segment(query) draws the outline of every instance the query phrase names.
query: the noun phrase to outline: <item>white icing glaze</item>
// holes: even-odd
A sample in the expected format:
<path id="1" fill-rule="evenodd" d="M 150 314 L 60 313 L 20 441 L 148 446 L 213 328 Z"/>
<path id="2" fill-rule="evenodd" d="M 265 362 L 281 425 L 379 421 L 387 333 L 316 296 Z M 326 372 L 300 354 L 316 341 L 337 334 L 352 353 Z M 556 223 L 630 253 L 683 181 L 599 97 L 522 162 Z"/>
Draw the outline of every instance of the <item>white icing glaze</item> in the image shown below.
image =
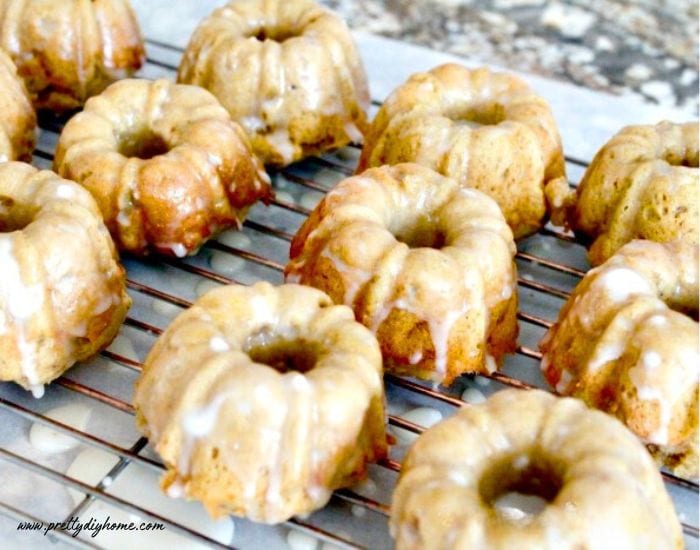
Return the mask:
<path id="1" fill-rule="evenodd" d="M 245 267 L 245 260 L 239 256 L 227 253 L 214 251 L 208 262 L 214 270 L 225 275 L 232 275 L 244 269 Z"/>
<path id="2" fill-rule="evenodd" d="M 363 140 L 363 135 L 355 124 L 351 121 L 346 121 L 344 124 L 344 128 L 347 135 L 351 142 L 355 144 L 361 144 Z"/>
<path id="3" fill-rule="evenodd" d="M 657 314 L 649 318 L 648 323 L 652 326 L 659 327 L 664 325 L 668 322 L 665 316 L 661 314 Z"/>
<path id="4" fill-rule="evenodd" d="M 526 468 L 530 462 L 529 456 L 525 454 L 521 454 L 516 457 L 513 461 L 513 466 L 515 469 L 522 470 Z"/>
<path id="5" fill-rule="evenodd" d="M 69 200 L 75 197 L 76 193 L 76 189 L 74 185 L 68 184 L 63 183 L 58 185 L 55 190 L 55 194 L 56 198 L 65 200 Z"/>
<path id="6" fill-rule="evenodd" d="M 78 480 L 86 484 L 94 486 L 98 484 L 119 461 L 117 456 L 110 453 L 94 447 L 88 447 L 81 451 L 75 458 L 66 471 L 66 475 L 70 477 Z M 86 494 L 69 488 L 68 491 L 73 501 L 76 505 L 84 499 Z"/>
<path id="7" fill-rule="evenodd" d="M 588 363 L 588 369 L 592 371 L 596 371 L 609 362 L 617 359 L 621 357 L 625 350 L 625 342 L 621 340 L 617 340 L 613 342 L 603 343 L 599 344 L 595 351 L 594 355 Z"/>
<path id="8" fill-rule="evenodd" d="M 117 223 L 121 226 L 127 228 L 129 227 L 131 223 L 131 219 L 129 214 L 122 210 L 120 210 L 116 218 Z"/>
<path id="9" fill-rule="evenodd" d="M 230 230 L 220 234 L 217 238 L 218 241 L 224 244 L 235 248 L 246 249 L 250 247 L 252 243 L 251 238 L 243 232 L 234 230 Z"/>
<path id="10" fill-rule="evenodd" d="M 561 373 L 560 378 L 555 388 L 557 392 L 561 394 L 565 394 L 568 390 L 568 388 L 573 379 L 572 374 L 567 370 L 562 370 Z"/>
<path id="11" fill-rule="evenodd" d="M 186 477 L 190 471 L 191 459 L 197 441 L 209 435 L 214 428 L 221 408 L 228 398 L 228 394 L 222 393 L 214 397 L 206 406 L 189 410 L 181 417 L 182 436 L 183 440 L 178 461 L 178 471 L 181 477 Z"/>
<path id="12" fill-rule="evenodd" d="M 497 369 L 497 363 L 494 357 L 491 355 L 487 353 L 484 358 L 486 368 L 488 373 L 492 373 L 496 371 Z"/>
<path id="13" fill-rule="evenodd" d="M 271 145 L 282 158 L 283 162 L 286 164 L 291 163 L 294 158 L 295 152 L 295 147 L 291 140 L 287 129 L 280 129 L 264 135 L 264 139 Z"/>
<path id="14" fill-rule="evenodd" d="M 656 294 L 650 282 L 635 271 L 631 269 L 623 267 L 617 267 L 603 270 L 594 283 L 596 285 L 603 285 L 609 298 L 615 302 L 623 302 L 633 295 L 638 294 Z"/>
<path id="15" fill-rule="evenodd" d="M 0 300 L 6 316 L 5 325 L 8 317 L 16 329 L 16 338 L 17 348 L 20 354 L 21 370 L 35 397 L 41 397 L 43 393 L 43 386 L 40 387 L 36 363 L 37 357 L 36 343 L 28 340 L 26 324 L 40 311 L 44 304 L 44 288 L 41 284 L 28 285 L 23 282 L 20 267 L 13 250 L 13 239 L 10 235 L 0 235 L 0 263 L 3 267 L 3 275 L 0 279 Z"/>
<path id="16" fill-rule="evenodd" d="M 418 407 L 407 412 L 401 415 L 403 419 L 416 424 L 421 427 L 428 428 L 438 423 L 443 418 L 442 414 L 439 410 L 429 407 Z M 401 444 L 409 444 L 416 440 L 419 435 L 413 432 L 396 426 L 392 426 L 391 430 Z"/>
<path id="17" fill-rule="evenodd" d="M 277 448 L 277 455 L 274 459 L 268 472 L 268 484 L 265 496 L 268 507 L 274 510 L 282 504 L 283 473 L 282 465 L 286 459 L 282 433 L 286 426 L 282 426 L 277 436 L 280 443 L 271 448 Z M 289 399 L 300 398 L 312 404 L 311 418 L 317 417 L 316 404 L 314 400 L 314 388 L 303 374 L 291 371 L 285 374 L 282 378 L 283 383 L 291 390 L 292 394 Z M 306 489 L 308 497 L 316 503 L 326 503 L 330 497 L 330 491 L 323 487 L 313 484 Z M 312 455 L 312 468 L 315 466 Z"/>
<path id="18" fill-rule="evenodd" d="M 356 517 L 361 518 L 365 516 L 367 511 L 363 506 L 357 505 L 352 505 L 351 507 L 351 511 L 352 515 Z"/>
<path id="19" fill-rule="evenodd" d="M 179 306 L 167 301 L 154 298 L 151 304 L 152 309 L 157 313 L 164 316 L 164 317 L 173 318 L 181 313 L 184 310 Z"/>
<path id="20" fill-rule="evenodd" d="M 629 372 L 629 377 L 636 389 L 638 399 L 645 401 L 657 401 L 659 410 L 659 422 L 657 427 L 648 437 L 648 442 L 661 445 L 667 444 L 669 436 L 668 432 L 672 419 L 674 407 L 688 389 L 697 383 L 700 366 L 700 353 L 695 349 L 686 348 L 674 351 L 673 357 L 664 357 L 655 350 L 647 350 L 642 353 L 638 362 Z M 669 376 L 665 373 L 658 374 L 663 364 L 670 361 L 678 365 L 674 376 Z"/>
<path id="21" fill-rule="evenodd" d="M 162 249 L 170 249 L 171 251 L 176 257 L 180 258 L 187 257 L 188 253 L 187 247 L 181 243 L 160 243 L 155 246 Z"/>
<path id="22" fill-rule="evenodd" d="M 41 452 L 49 454 L 61 453 L 76 447 L 80 442 L 76 439 L 70 436 L 57 431 L 44 424 L 34 423 L 30 429 L 29 434 L 29 439 L 32 446 Z M 75 403 L 56 407 L 46 412 L 44 416 L 82 431 L 86 428 L 91 412 L 91 408 L 79 403 Z"/>
<path id="23" fill-rule="evenodd" d="M 509 492 L 502 495 L 495 500 L 493 507 L 506 519 L 510 521 L 527 523 L 544 510 L 547 505 L 547 501 L 539 496 L 524 494 L 516 492 Z"/>
<path id="24" fill-rule="evenodd" d="M 507 300 L 508 299 L 512 296 L 513 292 L 513 286 L 512 284 L 509 280 L 508 283 L 503 286 L 500 294 L 500 298 L 503 300 Z"/>
<path id="25" fill-rule="evenodd" d="M 265 128 L 265 124 L 260 117 L 256 116 L 244 116 L 239 119 L 240 124 L 244 127 L 249 134 L 253 134 Z"/>
<path id="26" fill-rule="evenodd" d="M 461 395 L 462 400 L 473 405 L 483 403 L 486 399 L 485 395 L 479 390 L 475 388 L 467 388 Z"/>
<path id="27" fill-rule="evenodd" d="M 286 540 L 289 550 L 316 550 L 318 543 L 317 539 L 303 532 L 295 530 L 289 530 L 286 536 Z"/>
<path id="28" fill-rule="evenodd" d="M 345 291 L 343 300 L 346 305 L 352 306 L 359 291 L 366 282 L 371 277 L 370 273 L 355 266 L 351 266 L 343 261 L 333 254 L 326 248 L 322 252 L 321 257 L 325 258 L 331 261 L 335 269 L 341 276 L 344 283 Z M 288 282 L 295 282 L 288 276 L 287 278 Z"/>
<path id="29" fill-rule="evenodd" d="M 220 156 L 215 154 L 211 152 L 207 152 L 207 158 L 210 164 L 215 167 L 221 166 L 222 162 L 223 162 Z"/>
<path id="30" fill-rule="evenodd" d="M 218 520 L 211 520 L 199 503 L 172 499 L 159 491 L 158 473 L 148 468 L 135 464 L 129 464 L 109 488 L 109 493 L 130 502 L 134 502 L 145 509 L 154 511 L 173 521 L 203 534 L 222 544 L 231 544 L 235 531 L 235 524 L 228 516 Z M 138 550 L 151 550 L 155 548 L 170 548 L 207 549 L 209 545 L 196 541 L 169 528 L 167 524 L 164 531 L 118 531 L 102 530 L 92 541 L 102 548 L 113 549 L 132 548 Z M 139 523 L 148 519 L 101 501 L 97 501 L 88 507 L 80 520 L 92 518 L 96 521 L 102 521 L 109 517 L 111 522 L 132 522 Z"/>
<path id="31" fill-rule="evenodd" d="M 166 491 L 167 497 L 176 499 L 179 498 L 185 498 L 186 494 L 185 486 L 181 482 L 176 480 L 170 484 Z"/>
<path id="32" fill-rule="evenodd" d="M 109 309 L 113 305 L 119 304 L 121 298 L 118 296 L 105 293 L 95 304 L 92 311 L 93 315 L 97 316 L 103 313 Z"/>
<path id="33" fill-rule="evenodd" d="M 657 352 L 653 351 L 647 351 L 642 353 L 642 359 L 644 368 L 648 370 L 652 370 L 658 368 L 661 364 L 661 356 Z"/>
<path id="34" fill-rule="evenodd" d="M 468 476 L 466 476 L 464 472 L 459 470 L 450 470 L 448 473 L 448 479 L 459 486 L 466 487 L 469 485 L 469 481 Z"/>
<path id="35" fill-rule="evenodd" d="M 185 412 L 181 418 L 182 442 L 178 464 L 178 473 L 180 478 L 187 478 L 190 470 L 193 454 L 199 441 L 211 436 L 221 415 L 221 409 L 226 402 L 230 406 L 234 406 L 238 414 L 247 415 L 253 414 L 256 409 L 253 403 L 261 400 L 268 403 L 268 392 L 258 387 L 247 400 L 242 400 L 239 396 L 233 401 L 233 389 L 224 389 L 205 405 Z M 265 495 L 265 508 L 268 514 L 274 513 L 281 508 L 284 503 L 282 491 L 285 473 L 284 465 L 287 458 L 287 451 L 284 447 L 286 440 L 283 434 L 298 427 L 303 428 L 304 420 L 297 415 L 288 417 L 286 412 L 280 417 L 284 419 L 281 424 L 261 431 L 259 435 L 269 453 L 263 466 L 267 471 L 267 485 Z M 299 409 L 307 411 L 309 415 L 306 420 L 312 424 L 318 421 L 318 413 L 314 395 L 314 387 L 304 375 L 291 370 L 281 377 L 282 384 L 288 389 L 289 397 L 286 403 L 282 402 L 277 405 L 286 409 L 294 400 L 301 400 L 310 404 Z M 242 480 L 243 494 L 248 510 L 259 508 L 257 493 L 257 476 Z M 323 506 L 330 497 L 331 493 L 327 488 L 312 484 L 306 488 L 307 496 L 319 506 Z M 261 326 L 275 317 L 269 308 L 253 308 L 259 318 L 251 322 L 256 326 Z M 312 453 L 310 469 L 316 472 L 319 461 L 327 459 L 318 453 Z M 226 459 L 235 472 L 238 458 L 234 453 L 230 453 Z M 286 425 L 292 417 L 299 424 L 294 426 Z"/>
<path id="36" fill-rule="evenodd" d="M 227 352 L 230 348 L 228 344 L 224 338 L 219 336 L 214 336 L 210 341 L 210 348 L 215 352 Z"/>
<path id="37" fill-rule="evenodd" d="M 376 314 L 370 326 L 371 330 L 375 333 L 394 308 L 409 312 L 426 321 L 432 339 L 435 355 L 435 381 L 439 382 L 443 379 L 447 371 L 448 345 L 450 334 L 455 323 L 465 316 L 470 307 L 466 302 L 458 308 L 452 309 L 439 315 L 429 315 L 420 304 L 416 304 L 416 297 L 411 294 L 405 294 L 396 300 L 383 304 Z"/>
<path id="38" fill-rule="evenodd" d="M 71 326 L 67 327 L 66 332 L 72 336 L 79 338 L 85 337 L 87 333 L 87 321 L 85 320 L 81 322 Z"/>

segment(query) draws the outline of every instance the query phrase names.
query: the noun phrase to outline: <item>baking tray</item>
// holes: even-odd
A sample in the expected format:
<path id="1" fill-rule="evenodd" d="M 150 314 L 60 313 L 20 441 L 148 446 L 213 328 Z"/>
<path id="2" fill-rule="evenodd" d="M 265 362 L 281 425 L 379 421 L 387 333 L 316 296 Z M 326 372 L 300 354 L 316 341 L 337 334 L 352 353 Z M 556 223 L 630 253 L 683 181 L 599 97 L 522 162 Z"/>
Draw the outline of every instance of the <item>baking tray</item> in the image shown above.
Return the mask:
<path id="1" fill-rule="evenodd" d="M 326 190 L 353 172 L 359 153 L 358 146 L 349 146 L 271 174 L 277 198 L 269 207 L 255 205 L 241 231 L 228 231 L 209 243 L 194 257 L 183 259 L 125 257 L 129 289 L 134 304 L 117 340 L 102 355 L 75 367 L 50 386 L 40 401 L 13 384 L 0 384 L 0 420 L 5 428 L 0 435 L 0 533 L 5 547 L 51 547 L 158 548 L 174 545 L 190 548 L 223 547 L 246 548 L 392 548 L 387 526 L 388 507 L 400 464 L 409 443 L 428 424 L 505 387 L 547 387 L 540 373 L 537 343 L 588 266 L 584 249 L 571 235 L 551 226 L 518 243 L 520 330 L 518 353 L 508 357 L 501 372 L 488 378 L 464 376 L 447 388 L 389 374 L 385 377 L 389 409 L 389 429 L 398 439 L 388 459 L 370 468 L 370 480 L 354 488 L 336 492 L 327 507 L 305 518 L 296 518 L 278 526 L 262 526 L 237 517 L 211 521 L 199 504 L 170 499 L 160 493 L 157 481 L 163 469 L 158 457 L 134 428 L 132 402 L 133 386 L 142 362 L 157 336 L 180 311 L 209 288 L 232 282 L 249 283 L 262 279 L 281 284 L 291 237 Z M 594 151 L 620 126 L 634 122 L 652 122 L 665 118 L 679 120 L 676 112 L 652 108 L 628 98 L 616 98 L 535 77 L 526 78 L 550 101 L 563 133 L 570 181 L 577 183 Z M 220 1 L 188 2 L 182 14 L 162 0 L 135 2 L 147 40 L 148 61 L 140 76 L 173 78 L 184 45 L 198 19 Z M 412 73 L 455 58 L 361 33 L 356 36 L 369 73 L 373 96 L 372 115 L 388 92 Z M 148 533 L 104 532 L 95 537 L 69 530 L 16 531 L 20 520 L 44 526 L 73 517 L 99 520 L 160 522 L 166 530 Z M 698 547 L 698 484 L 664 473 L 664 480 L 682 520 L 687 548 Z M 43 117 L 34 164 L 48 169 L 63 120 Z"/>

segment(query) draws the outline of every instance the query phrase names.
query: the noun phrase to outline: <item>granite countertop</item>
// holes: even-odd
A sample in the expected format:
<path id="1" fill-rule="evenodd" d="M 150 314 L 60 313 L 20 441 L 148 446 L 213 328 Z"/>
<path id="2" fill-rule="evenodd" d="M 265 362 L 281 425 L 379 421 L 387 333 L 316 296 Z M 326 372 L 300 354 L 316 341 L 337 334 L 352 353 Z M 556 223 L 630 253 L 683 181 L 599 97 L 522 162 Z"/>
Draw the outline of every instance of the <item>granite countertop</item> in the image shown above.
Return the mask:
<path id="1" fill-rule="evenodd" d="M 590 88 L 618 94 L 636 94 L 653 103 L 677 107 L 690 119 L 698 117 L 698 3 L 690 0 L 320 0 L 347 20 L 351 28 L 406 41 L 477 60 L 567 81 Z"/>

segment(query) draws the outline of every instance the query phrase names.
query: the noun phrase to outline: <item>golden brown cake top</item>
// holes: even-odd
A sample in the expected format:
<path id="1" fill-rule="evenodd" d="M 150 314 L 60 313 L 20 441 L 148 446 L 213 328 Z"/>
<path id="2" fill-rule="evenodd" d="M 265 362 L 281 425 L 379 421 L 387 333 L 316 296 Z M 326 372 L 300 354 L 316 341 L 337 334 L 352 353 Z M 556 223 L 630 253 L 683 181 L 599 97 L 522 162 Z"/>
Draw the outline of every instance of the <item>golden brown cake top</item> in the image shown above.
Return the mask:
<path id="1" fill-rule="evenodd" d="M 286 165 L 307 155 L 360 140 L 365 129 L 365 111 L 370 103 L 367 81 L 359 54 L 345 23 L 334 14 L 311 0 L 243 0 L 230 3 L 216 10 L 201 22 L 188 44 L 178 72 L 178 81 L 202 86 L 214 93 L 250 136 L 255 149 L 267 164 Z"/>
<path id="2" fill-rule="evenodd" d="M 613 255 L 622 245 L 633 239 L 646 239 L 664 243 L 681 237 L 697 245 L 700 231 L 699 196 L 700 172 L 698 168 L 698 122 L 677 124 L 666 121 L 653 125 L 626 126 L 599 150 L 576 190 L 559 189 L 555 201 L 558 207 L 554 215 L 558 224 L 567 224 L 580 235 L 592 241 L 588 257 L 594 265 L 598 265 Z"/>
<path id="3" fill-rule="evenodd" d="M 27 85 L 36 107 L 60 111 L 73 109 L 81 105 L 90 96 L 98 93 L 112 81 L 128 76 L 142 65 L 144 58 L 144 49 L 138 23 L 128 0 L 17 0 L 0 2 L 0 46 L 11 55 Z"/>
<path id="4" fill-rule="evenodd" d="M 418 548 L 598 548 L 621 548 L 683 548 L 681 527 L 660 475 L 643 445 L 615 419 L 599 411 L 588 409 L 580 400 L 556 397 L 543 391 L 510 389 L 497 392 L 484 403 L 463 408 L 453 416 L 424 432 L 408 452 L 392 502 L 390 526 L 399 549 Z M 522 521 L 508 520 L 494 510 L 493 501 L 504 492 L 521 490 L 542 496 L 548 502 L 539 514 Z"/>
<path id="5" fill-rule="evenodd" d="M 29 161 L 35 144 L 36 116 L 25 86 L 18 74 L 17 69 L 11 59 L 4 51 L 0 50 L 0 86 L 2 90 L 0 97 L 0 161 L 13 160 L 22 160 Z"/>
<path id="6" fill-rule="evenodd" d="M 27 164 L 16 162 L 0 163 L 0 313 L 0 377 L 4 380 L 16 380 L 25 387 L 39 387 L 57 376 L 70 365 L 95 353 L 110 342 L 130 303 L 125 291 L 123 269 L 119 264 L 114 246 L 95 202 L 87 191 L 72 181 L 66 180 L 47 170 L 39 171 Z"/>
<path id="7" fill-rule="evenodd" d="M 341 277 L 341 288 L 327 289 L 334 299 L 353 306 L 360 321 L 376 332 L 395 309 L 411 313 L 427 328 L 435 363 L 434 379 L 440 381 L 456 374 L 448 371 L 449 341 L 456 324 L 472 318 L 471 336 L 476 342 L 470 351 L 475 357 L 485 352 L 483 339 L 489 328 L 489 310 L 512 296 L 515 280 L 512 258 L 515 252 L 512 235 L 497 204 L 478 190 L 461 188 L 456 182 L 420 165 L 407 163 L 367 170 L 336 185 L 311 214 L 292 241 L 289 264 L 286 269 L 287 281 L 314 280 L 314 274 L 327 261 Z M 411 360 L 414 364 L 424 359 L 417 350 Z"/>
<path id="8" fill-rule="evenodd" d="M 415 74 L 391 93 L 378 112 L 367 135 L 357 171 L 361 173 L 366 167 L 405 162 L 416 162 L 457 180 L 461 185 L 485 192 L 499 204 L 516 238 L 532 233 L 546 222 L 548 210 L 546 187 L 564 179 L 564 159 L 557 127 L 547 102 L 532 91 L 524 81 L 511 74 L 494 72 L 487 68 L 471 69 L 452 63 L 433 68 L 429 72 Z"/>
<path id="9" fill-rule="evenodd" d="M 263 281 L 250 286 L 233 285 L 210 291 L 173 322 L 151 350 L 136 388 L 135 399 L 139 422 L 168 466 L 176 470 L 178 482 L 171 478 L 168 483 L 183 483 L 193 490 L 208 470 L 215 468 L 238 489 L 235 498 L 226 495 L 226 486 L 219 491 L 225 500 L 241 504 L 232 510 L 259 521 L 278 522 L 290 517 L 290 506 L 297 500 L 309 500 L 313 505 L 306 512 L 326 503 L 334 486 L 352 471 L 343 471 L 354 452 L 383 453 L 384 447 L 382 359 L 374 336 L 356 321 L 349 307 L 334 305 L 325 294 L 313 288 L 296 285 L 273 286 Z M 227 511 L 214 489 L 209 497 L 201 496 L 215 516 Z M 377 439 L 377 426 L 367 424 L 378 422 L 382 437 Z"/>
<path id="10" fill-rule="evenodd" d="M 588 273 L 576 288 L 560 313 L 559 319 L 541 343 L 544 353 L 542 367 L 548 379 L 560 393 L 575 395 L 622 418 L 645 442 L 685 453 L 689 444 L 697 457 L 697 405 L 700 347 L 697 318 L 698 310 L 698 246 L 679 240 L 663 244 L 650 241 L 633 241 L 625 245 L 609 260 Z"/>
<path id="11" fill-rule="evenodd" d="M 112 84 L 100 95 L 90 99 L 82 112 L 72 117 L 61 133 L 54 161 L 58 172 L 77 181 L 89 189 L 96 198 L 108 226 L 120 248 L 142 254 L 151 250 L 181 256 L 193 253 L 210 237 L 225 228 L 242 222 L 248 207 L 258 199 L 267 200 L 271 194 L 268 177 L 259 161 L 253 154 L 247 137 L 212 94 L 200 87 L 178 84 L 165 80 L 126 79 Z"/>

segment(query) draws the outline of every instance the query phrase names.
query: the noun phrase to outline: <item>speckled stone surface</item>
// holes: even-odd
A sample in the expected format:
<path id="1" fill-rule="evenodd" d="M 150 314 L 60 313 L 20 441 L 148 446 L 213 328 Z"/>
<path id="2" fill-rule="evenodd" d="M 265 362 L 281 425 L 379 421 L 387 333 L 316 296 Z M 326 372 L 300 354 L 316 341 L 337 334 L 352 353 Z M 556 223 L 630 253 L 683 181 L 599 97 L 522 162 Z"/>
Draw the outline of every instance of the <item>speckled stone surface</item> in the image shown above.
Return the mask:
<path id="1" fill-rule="evenodd" d="M 352 28 L 406 41 L 477 60 L 567 81 L 590 88 L 621 94 L 637 94 L 654 103 L 678 107 L 690 118 L 698 117 L 698 3 L 691 0 L 567 0 L 561 1 L 523 0 L 321 0 L 324 4 L 343 16 Z"/>

